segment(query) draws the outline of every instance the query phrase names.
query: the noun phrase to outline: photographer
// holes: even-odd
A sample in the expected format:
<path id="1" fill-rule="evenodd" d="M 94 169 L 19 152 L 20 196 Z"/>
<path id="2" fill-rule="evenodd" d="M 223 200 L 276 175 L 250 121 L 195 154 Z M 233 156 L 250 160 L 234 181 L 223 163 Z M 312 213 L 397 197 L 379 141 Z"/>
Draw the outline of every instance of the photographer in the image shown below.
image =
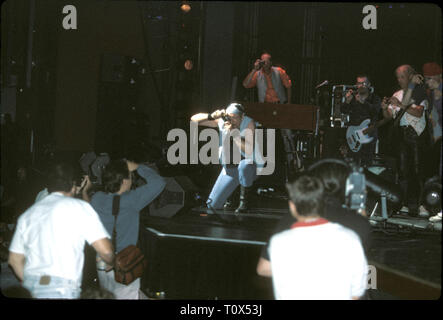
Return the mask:
<path id="1" fill-rule="evenodd" d="M 243 106 L 239 104 L 233 103 L 225 110 L 217 110 L 210 114 L 204 113 L 200 113 L 191 117 L 191 121 L 197 122 L 201 126 L 218 127 L 222 137 L 219 153 L 223 168 L 216 182 L 213 187 L 208 199 L 207 204 L 215 209 L 221 209 L 225 204 L 225 208 L 229 206 L 229 203 L 225 203 L 228 198 L 240 184 L 241 188 L 240 203 L 235 212 L 240 213 L 248 210 L 248 204 L 251 191 L 251 187 L 257 176 L 256 171 L 258 167 L 263 166 L 263 161 L 258 152 L 254 152 L 255 126 L 255 121 L 244 114 Z M 229 139 L 222 139 L 229 136 L 232 134 L 234 145 L 244 159 L 237 164 L 226 157 L 228 152 L 232 155 L 235 152 L 230 152 L 225 148 L 230 148 L 230 143 Z M 245 139 L 246 132 L 251 133 L 250 139 Z M 233 131 L 237 130 L 238 135 Z"/>
<path id="2" fill-rule="evenodd" d="M 84 255 L 85 240 L 93 247 L 100 257 L 110 265 L 114 263 L 114 255 L 110 237 L 101 222 L 97 214 L 87 202 L 73 198 L 76 190 L 74 168 L 68 164 L 60 163 L 51 168 L 48 177 L 47 185 L 49 194 L 43 199 L 37 202 L 20 216 L 9 250 L 9 263 L 25 288 L 29 290 L 34 298 L 53 298 L 75 299 L 80 296 Z"/>
<path id="3" fill-rule="evenodd" d="M 257 87 L 258 93 L 258 101 L 261 103 L 271 103 L 290 104 L 292 97 L 292 81 L 284 69 L 273 66 L 271 54 L 264 52 L 259 59 L 256 60 L 253 68 L 243 81 L 243 86 L 246 88 L 250 88 Z M 296 149 L 293 134 L 290 129 L 281 129 L 281 132 L 288 166 L 291 170 L 293 165 L 298 166 L 297 162 Z"/>
<path id="4" fill-rule="evenodd" d="M 291 88 L 292 84 L 291 80 L 287 74 L 286 71 L 279 67 L 274 67 L 272 64 L 272 59 L 269 53 L 266 52 L 261 55 L 260 59 L 257 59 L 254 64 L 254 67 L 246 77 L 243 82 L 243 86 L 246 88 L 252 88 L 257 86 L 259 102 L 276 103 L 291 103 Z"/>
<path id="5" fill-rule="evenodd" d="M 116 249 L 116 253 L 130 245 L 136 245 L 138 240 L 139 232 L 139 212 L 153 201 L 163 190 L 166 184 L 165 180 L 152 169 L 142 164 L 138 164 L 132 161 L 126 160 L 113 160 L 105 168 L 102 177 L 104 191 L 98 191 L 92 196 L 91 203 L 92 207 L 96 210 L 103 224 L 108 232 L 112 234 L 114 223 L 114 217 L 112 213 L 113 200 L 115 195 L 120 195 L 120 210 L 118 211 Z M 138 299 L 140 284 L 140 277 L 128 285 L 117 283 L 114 279 L 114 273 L 109 267 L 103 268 L 98 262 L 98 276 L 100 284 L 103 288 L 113 293 L 117 299 Z M 147 183 L 134 189 L 131 188 L 135 171 L 144 179 Z"/>

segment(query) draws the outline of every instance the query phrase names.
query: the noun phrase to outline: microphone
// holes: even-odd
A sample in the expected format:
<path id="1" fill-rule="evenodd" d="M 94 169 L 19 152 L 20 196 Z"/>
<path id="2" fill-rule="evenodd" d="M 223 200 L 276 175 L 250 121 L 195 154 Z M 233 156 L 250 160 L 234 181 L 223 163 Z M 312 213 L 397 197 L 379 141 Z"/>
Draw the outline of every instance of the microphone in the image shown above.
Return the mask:
<path id="1" fill-rule="evenodd" d="M 329 82 L 330 81 L 326 80 L 324 81 L 315 87 L 315 89 L 317 89 L 328 84 Z"/>

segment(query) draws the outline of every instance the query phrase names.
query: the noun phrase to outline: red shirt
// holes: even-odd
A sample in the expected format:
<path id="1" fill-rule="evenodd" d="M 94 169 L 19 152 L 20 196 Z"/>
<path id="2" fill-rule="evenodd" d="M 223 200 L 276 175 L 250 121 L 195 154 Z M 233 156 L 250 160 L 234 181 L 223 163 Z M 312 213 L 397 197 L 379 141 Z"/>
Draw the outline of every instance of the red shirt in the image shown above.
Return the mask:
<path id="1" fill-rule="evenodd" d="M 272 83 L 271 77 L 271 73 L 267 73 L 263 71 L 262 71 L 265 77 L 267 84 L 267 88 L 265 98 L 265 102 L 271 103 L 275 103 L 279 102 L 279 99 L 275 90 Z M 279 71 L 280 75 L 280 78 L 284 87 L 288 88 L 291 87 L 291 80 L 287 74 L 283 69 L 279 67 L 274 67 Z M 250 82 L 246 87 L 247 88 L 252 88 L 256 86 L 257 82 L 257 78 L 258 72 L 256 72 L 253 76 Z"/>

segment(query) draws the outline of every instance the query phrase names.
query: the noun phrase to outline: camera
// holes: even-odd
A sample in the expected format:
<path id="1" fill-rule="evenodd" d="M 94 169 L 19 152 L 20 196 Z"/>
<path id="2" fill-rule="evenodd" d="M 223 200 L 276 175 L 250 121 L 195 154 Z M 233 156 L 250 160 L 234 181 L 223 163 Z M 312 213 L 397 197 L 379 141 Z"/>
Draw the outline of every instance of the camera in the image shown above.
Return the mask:
<path id="1" fill-rule="evenodd" d="M 262 68 L 264 66 L 265 62 L 264 60 L 260 60 L 259 63 L 259 68 Z"/>
<path id="2" fill-rule="evenodd" d="M 84 154 L 83 154 L 79 161 L 83 172 L 89 176 L 92 184 L 97 185 L 102 185 L 102 173 L 106 165 L 110 162 L 110 156 L 106 153 L 101 153 L 97 156 L 94 152 L 89 152 Z"/>
<path id="3" fill-rule="evenodd" d="M 350 166 L 352 171 L 351 172 L 347 179 L 346 184 L 345 194 L 346 198 L 346 205 L 349 209 L 354 210 L 361 210 L 365 209 L 366 199 L 366 178 L 364 173 L 363 168 L 358 166 L 351 162 Z"/>

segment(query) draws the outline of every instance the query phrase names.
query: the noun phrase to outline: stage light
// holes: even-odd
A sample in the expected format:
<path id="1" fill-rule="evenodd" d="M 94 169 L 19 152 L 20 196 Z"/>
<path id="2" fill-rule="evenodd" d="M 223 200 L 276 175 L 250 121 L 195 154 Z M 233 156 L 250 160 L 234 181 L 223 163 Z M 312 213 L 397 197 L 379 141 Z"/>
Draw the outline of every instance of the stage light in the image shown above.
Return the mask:
<path id="1" fill-rule="evenodd" d="M 184 64 L 185 69 L 189 71 L 193 69 L 193 64 L 192 60 L 188 59 L 187 59 Z"/>
<path id="2" fill-rule="evenodd" d="M 441 197 L 442 191 L 442 187 L 440 177 L 435 177 L 428 180 L 425 184 L 423 190 L 422 197 L 423 205 L 430 213 L 435 214 L 441 211 L 442 207 L 442 201 Z"/>
<path id="3" fill-rule="evenodd" d="M 181 7 L 180 7 L 183 12 L 188 13 L 191 9 L 191 7 L 187 1 L 183 1 L 181 5 Z"/>

